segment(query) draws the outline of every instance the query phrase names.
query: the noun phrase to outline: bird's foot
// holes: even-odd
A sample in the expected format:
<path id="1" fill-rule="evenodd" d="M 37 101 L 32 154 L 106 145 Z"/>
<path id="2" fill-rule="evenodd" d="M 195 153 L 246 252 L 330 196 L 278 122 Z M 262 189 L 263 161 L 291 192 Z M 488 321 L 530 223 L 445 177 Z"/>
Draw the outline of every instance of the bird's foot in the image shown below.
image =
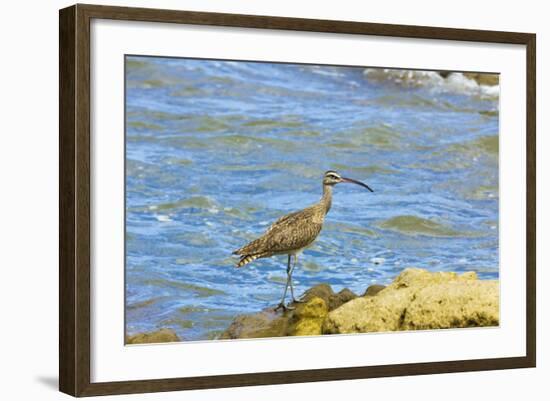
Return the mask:
<path id="1" fill-rule="evenodd" d="M 278 306 L 274 308 L 275 313 L 276 312 L 280 309 L 284 310 L 282 311 L 284 312 L 292 310 L 296 309 L 294 308 L 296 307 L 292 307 L 288 305 L 285 305 L 282 301 Z"/>

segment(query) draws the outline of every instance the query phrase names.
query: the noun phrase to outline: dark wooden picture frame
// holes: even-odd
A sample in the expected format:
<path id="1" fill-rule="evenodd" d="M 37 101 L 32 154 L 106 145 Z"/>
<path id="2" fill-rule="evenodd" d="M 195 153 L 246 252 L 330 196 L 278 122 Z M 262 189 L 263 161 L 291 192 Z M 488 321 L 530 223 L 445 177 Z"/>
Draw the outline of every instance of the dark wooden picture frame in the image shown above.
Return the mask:
<path id="1" fill-rule="evenodd" d="M 536 268 L 535 264 L 536 242 L 535 123 L 536 119 L 535 68 L 536 34 L 381 24 L 354 22 L 211 13 L 87 5 L 76 5 L 60 10 L 59 33 L 60 59 L 59 82 L 60 93 L 59 114 L 60 133 L 59 146 L 60 155 L 59 176 L 60 271 L 59 316 L 59 386 L 61 391 L 74 396 L 83 396 L 180 390 L 366 378 L 533 367 L 536 362 Z M 527 99 L 526 139 L 527 143 L 526 242 L 526 356 L 516 357 L 406 364 L 255 373 L 214 376 L 92 383 L 90 377 L 91 350 L 90 317 L 90 173 L 90 23 L 93 18 L 103 19 L 191 24 L 202 25 L 383 36 L 513 44 L 526 45 Z"/>

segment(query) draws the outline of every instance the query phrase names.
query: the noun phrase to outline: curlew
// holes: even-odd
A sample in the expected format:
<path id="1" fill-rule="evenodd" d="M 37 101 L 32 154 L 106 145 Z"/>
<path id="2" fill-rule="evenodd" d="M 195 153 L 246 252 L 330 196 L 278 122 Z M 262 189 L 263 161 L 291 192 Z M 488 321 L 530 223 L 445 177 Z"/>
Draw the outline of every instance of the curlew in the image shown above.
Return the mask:
<path id="1" fill-rule="evenodd" d="M 291 303 L 299 302 L 294 296 L 292 281 L 292 274 L 296 265 L 299 253 L 312 244 L 321 231 L 325 217 L 331 207 L 333 187 L 340 183 L 354 183 L 374 192 L 369 186 L 359 181 L 341 176 L 335 171 L 326 171 L 323 178 L 323 194 L 319 202 L 302 210 L 285 215 L 272 224 L 263 235 L 244 246 L 234 251 L 233 254 L 239 255 L 240 259 L 236 266 L 240 268 L 257 259 L 284 254 L 288 255 L 287 268 L 287 280 L 281 301 L 275 310 L 281 309 L 285 310 L 294 308 L 284 305 L 288 288 L 290 287 Z"/>

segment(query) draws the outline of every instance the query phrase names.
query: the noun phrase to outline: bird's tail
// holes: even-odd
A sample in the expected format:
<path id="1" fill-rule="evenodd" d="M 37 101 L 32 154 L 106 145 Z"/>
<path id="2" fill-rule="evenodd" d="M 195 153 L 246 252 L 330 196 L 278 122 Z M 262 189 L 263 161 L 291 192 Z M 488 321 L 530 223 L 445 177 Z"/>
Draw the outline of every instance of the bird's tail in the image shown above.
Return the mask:
<path id="1" fill-rule="evenodd" d="M 238 268 L 242 267 L 251 262 L 259 258 L 261 256 L 259 255 L 242 255 L 240 259 L 236 266 Z"/>

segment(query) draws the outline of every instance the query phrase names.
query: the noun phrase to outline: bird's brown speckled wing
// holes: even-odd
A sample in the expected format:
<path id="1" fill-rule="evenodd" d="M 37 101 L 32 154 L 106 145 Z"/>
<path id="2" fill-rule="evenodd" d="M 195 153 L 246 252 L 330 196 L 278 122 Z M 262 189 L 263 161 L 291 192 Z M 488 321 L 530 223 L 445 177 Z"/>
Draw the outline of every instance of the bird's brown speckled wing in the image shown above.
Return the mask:
<path id="1" fill-rule="evenodd" d="M 318 211 L 313 208 L 309 208 L 282 217 L 271 226 L 267 230 L 264 235 L 234 252 L 235 254 L 246 255 L 283 253 L 301 249 L 309 245 L 316 239 L 322 228 L 322 220 L 319 221 Z"/>
<path id="2" fill-rule="evenodd" d="M 302 210 L 285 215 L 276 220 L 266 231 L 264 235 L 268 233 L 274 229 L 275 228 L 281 227 L 286 223 L 284 222 L 289 222 L 289 221 L 298 219 L 301 217 L 298 215 L 303 214 L 307 219 L 307 213 L 308 209 L 303 209 L 305 210 Z"/>

